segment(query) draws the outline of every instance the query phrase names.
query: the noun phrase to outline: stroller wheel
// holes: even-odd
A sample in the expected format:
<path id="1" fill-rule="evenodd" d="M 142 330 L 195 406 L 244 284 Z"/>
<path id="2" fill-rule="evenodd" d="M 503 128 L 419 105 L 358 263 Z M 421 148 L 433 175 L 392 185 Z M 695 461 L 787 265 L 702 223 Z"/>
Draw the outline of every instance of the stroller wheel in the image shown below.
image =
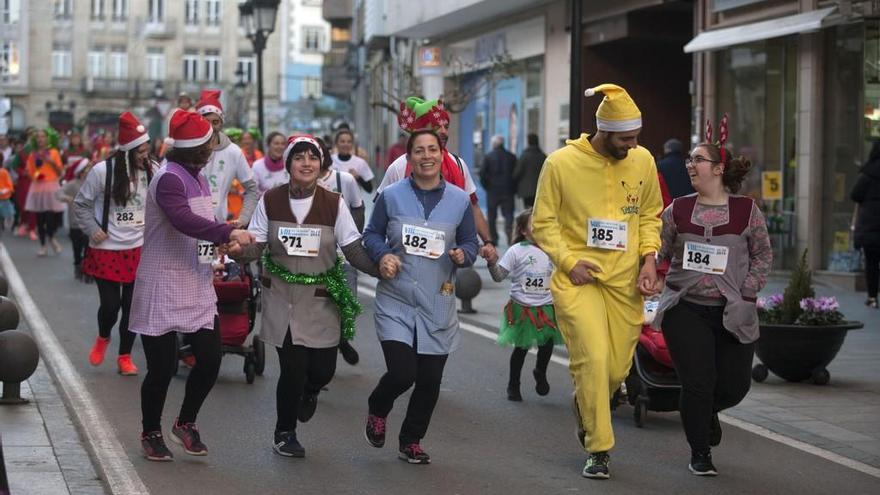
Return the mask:
<path id="1" fill-rule="evenodd" d="M 265 349 L 265 345 L 258 337 L 254 336 L 252 345 L 254 349 L 255 361 L 255 371 L 257 375 L 262 376 L 265 368 L 266 353 Z"/>
<path id="2" fill-rule="evenodd" d="M 644 424 L 644 421 L 647 415 L 647 404 L 641 399 L 637 399 L 634 405 L 633 417 L 634 416 L 635 423 L 638 428 L 642 428 Z"/>
<path id="3" fill-rule="evenodd" d="M 769 373 L 767 367 L 763 364 L 755 364 L 752 370 L 752 379 L 756 382 L 760 383 L 764 381 L 768 377 Z"/>
<path id="4" fill-rule="evenodd" d="M 244 367 L 244 371 L 247 383 L 251 384 L 254 382 L 256 374 L 256 366 L 254 362 L 250 359 L 246 357 Z"/>

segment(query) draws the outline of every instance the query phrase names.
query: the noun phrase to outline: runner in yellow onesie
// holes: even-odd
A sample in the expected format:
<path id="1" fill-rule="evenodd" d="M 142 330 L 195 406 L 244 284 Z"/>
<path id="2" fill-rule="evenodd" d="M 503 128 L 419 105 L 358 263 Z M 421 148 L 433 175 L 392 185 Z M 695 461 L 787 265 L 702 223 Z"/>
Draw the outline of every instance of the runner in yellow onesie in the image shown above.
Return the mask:
<path id="1" fill-rule="evenodd" d="M 628 374 L 643 319 L 643 295 L 657 293 L 655 255 L 660 246 L 662 200 L 654 160 L 648 151 L 636 144 L 642 124 L 640 111 L 624 89 L 612 84 L 604 84 L 586 91 L 586 97 L 601 91 L 605 96 L 596 114 L 598 132 L 594 135 L 583 134 L 547 157 L 540 176 L 533 216 L 533 234 L 537 243 L 550 257 L 556 267 L 551 285 L 559 327 L 568 348 L 571 373 L 575 384 L 576 404 L 581 414 L 579 427 L 589 456 L 582 474 L 587 478 L 605 479 L 609 477 L 608 452 L 614 445 L 610 408 L 611 396 Z"/>

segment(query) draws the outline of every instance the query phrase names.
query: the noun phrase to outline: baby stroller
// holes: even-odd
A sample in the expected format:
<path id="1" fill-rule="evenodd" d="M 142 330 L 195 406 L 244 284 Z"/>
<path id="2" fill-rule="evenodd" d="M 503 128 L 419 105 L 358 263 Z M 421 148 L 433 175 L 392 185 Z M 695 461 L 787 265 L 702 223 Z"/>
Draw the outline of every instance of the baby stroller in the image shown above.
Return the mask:
<path id="1" fill-rule="evenodd" d="M 265 366 L 265 344 L 254 335 L 249 346 L 246 343 L 248 335 L 253 331 L 255 325 L 259 290 L 249 266 L 230 262 L 225 263 L 223 276 L 215 276 L 213 285 L 217 296 L 217 303 L 221 341 L 221 351 L 223 355 L 230 354 L 241 355 L 244 359 L 243 371 L 248 384 L 253 384 L 256 375 L 262 376 Z M 191 359 L 191 352 L 184 338 L 179 351 L 183 360 Z"/>
<path id="2" fill-rule="evenodd" d="M 637 427 L 642 427 L 648 411 L 669 412 L 678 410 L 681 385 L 675 370 L 667 347 L 661 331 L 652 327 L 651 322 L 657 307 L 657 301 L 645 301 L 645 320 L 635 352 L 633 365 L 626 380 L 627 401 L 634 407 L 633 415 Z"/>

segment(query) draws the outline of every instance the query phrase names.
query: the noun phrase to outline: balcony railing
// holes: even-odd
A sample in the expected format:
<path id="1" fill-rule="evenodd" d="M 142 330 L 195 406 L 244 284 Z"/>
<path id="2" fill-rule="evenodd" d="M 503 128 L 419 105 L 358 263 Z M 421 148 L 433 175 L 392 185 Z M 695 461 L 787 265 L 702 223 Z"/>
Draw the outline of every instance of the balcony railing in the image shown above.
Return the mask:
<path id="1" fill-rule="evenodd" d="M 149 38 L 156 39 L 170 39 L 175 37 L 177 33 L 177 20 L 173 18 L 166 18 L 162 20 L 156 20 L 146 19 L 143 25 L 144 35 Z"/>

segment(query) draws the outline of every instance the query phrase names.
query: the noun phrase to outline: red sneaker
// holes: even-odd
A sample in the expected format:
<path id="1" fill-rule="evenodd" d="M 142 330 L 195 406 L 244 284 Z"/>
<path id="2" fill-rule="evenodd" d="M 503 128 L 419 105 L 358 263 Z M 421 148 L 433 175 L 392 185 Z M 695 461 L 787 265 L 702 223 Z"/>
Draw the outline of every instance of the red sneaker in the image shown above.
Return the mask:
<path id="1" fill-rule="evenodd" d="M 119 356 L 117 360 L 119 374 L 126 376 L 133 376 L 138 374 L 138 368 L 134 364 L 131 359 L 131 354 L 125 354 Z"/>
<path id="2" fill-rule="evenodd" d="M 186 367 L 191 369 L 195 366 L 196 362 L 195 356 L 191 354 L 181 355 L 180 360 Z"/>
<path id="3" fill-rule="evenodd" d="M 99 336 L 98 335 L 89 355 L 89 361 L 91 365 L 96 366 L 100 365 L 103 361 L 105 356 L 106 350 L 110 342 L 109 338 L 106 339 Z"/>

